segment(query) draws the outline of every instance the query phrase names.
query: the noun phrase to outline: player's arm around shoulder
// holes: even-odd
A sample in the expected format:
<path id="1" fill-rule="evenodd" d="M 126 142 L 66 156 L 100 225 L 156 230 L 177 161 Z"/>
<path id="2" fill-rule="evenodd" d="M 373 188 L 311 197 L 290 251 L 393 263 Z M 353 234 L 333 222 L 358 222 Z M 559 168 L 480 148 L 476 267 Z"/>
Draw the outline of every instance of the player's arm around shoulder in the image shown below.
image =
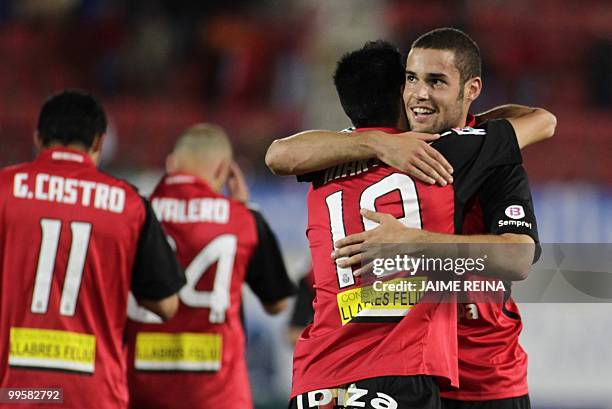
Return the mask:
<path id="1" fill-rule="evenodd" d="M 291 136 L 273 141 L 267 151 L 265 158 L 266 165 L 275 175 L 299 175 L 324 169 L 328 167 L 353 160 L 359 160 L 372 158 L 376 156 L 370 145 L 368 136 L 361 138 L 356 138 L 347 132 L 338 132 L 319 130 L 310 130 L 295 134 Z"/>
<path id="2" fill-rule="evenodd" d="M 376 158 L 388 165 L 408 174 L 425 183 L 445 185 L 452 182 L 452 168 L 442 154 L 428 144 L 441 136 L 414 132 L 407 132 L 400 134 L 391 134 L 378 130 L 365 130 L 356 135 L 346 132 L 337 132 L 316 130 L 302 132 L 289 137 L 275 140 L 269 147 L 265 158 L 266 164 L 273 173 L 279 175 L 301 175 L 314 172 L 347 162 Z"/>
<path id="3" fill-rule="evenodd" d="M 165 234 L 148 200 L 142 198 L 145 211 L 145 217 L 138 242 L 132 275 L 131 290 L 139 304 L 160 316 L 164 320 L 168 320 L 177 312 L 179 304 L 177 293 L 186 282 L 185 275 L 177 260 L 174 252 L 166 239 Z"/>
<path id="4" fill-rule="evenodd" d="M 513 104 L 508 104 L 492 108 L 492 109 L 477 115 L 477 120 L 480 122 L 488 120 L 504 118 L 508 120 L 512 126 L 515 132 L 518 144 L 521 149 L 533 144 L 550 138 L 554 135 L 557 123 L 556 116 L 550 112 L 542 108 L 530 107 Z"/>

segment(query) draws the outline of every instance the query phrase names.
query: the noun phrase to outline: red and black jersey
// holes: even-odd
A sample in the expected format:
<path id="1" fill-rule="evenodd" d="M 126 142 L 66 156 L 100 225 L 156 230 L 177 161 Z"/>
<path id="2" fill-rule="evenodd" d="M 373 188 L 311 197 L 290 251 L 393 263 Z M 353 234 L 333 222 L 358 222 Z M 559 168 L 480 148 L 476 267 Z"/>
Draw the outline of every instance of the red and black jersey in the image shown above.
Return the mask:
<path id="1" fill-rule="evenodd" d="M 63 389 L 63 408 L 126 408 L 128 401 L 125 358 L 122 340 L 126 319 L 128 292 L 130 288 L 137 297 L 159 300 L 176 293 L 186 280 L 148 203 L 129 184 L 99 171 L 85 153 L 65 148 L 43 150 L 35 161 L 0 170 L 0 388 L 57 387 Z M 39 408 L 57 406 L 36 404 Z"/>
<path id="2" fill-rule="evenodd" d="M 521 163 L 521 158 L 513 128 L 506 120 L 489 122 L 477 128 L 454 129 L 432 144 L 447 158 L 455 170 L 455 184 L 444 187 L 426 185 L 397 170 L 374 160 L 366 160 L 343 164 L 309 176 L 314 182 L 308 196 L 308 231 L 315 279 L 314 322 L 304 330 L 296 346 L 294 360 L 292 396 L 318 389 L 328 388 L 368 378 L 383 376 L 433 375 L 457 384 L 457 362 L 456 305 L 449 303 L 414 303 L 408 300 L 403 308 L 379 309 L 361 302 L 361 279 L 353 277 L 352 270 L 337 267 L 330 255 L 335 241 L 343 237 L 376 227 L 376 223 L 363 218 L 359 213 L 360 207 L 392 214 L 407 226 L 445 233 L 454 233 L 459 229 L 464 216 L 464 206 L 496 167 Z M 399 318 L 399 322 L 389 322 L 390 315 Z"/>
<path id="3" fill-rule="evenodd" d="M 458 390 L 442 390 L 442 396 L 449 399 L 472 401 L 493 400 L 519 397 L 528 394 L 527 377 L 527 355 L 519 343 L 519 336 L 522 329 L 522 324 L 518 308 L 510 296 L 510 284 L 506 284 L 508 292 L 499 295 L 500 302 L 482 302 L 466 303 L 461 306 L 458 327 L 459 374 L 460 386 Z M 497 169 L 495 173 L 489 176 L 472 202 L 461 231 L 465 234 L 480 234 L 484 233 L 501 234 L 505 233 L 528 234 L 538 243 L 537 227 L 527 175 L 523 167 L 519 165 L 509 165 Z M 465 279 L 479 279 L 476 275 Z"/>
<path id="4" fill-rule="evenodd" d="M 130 320 L 128 332 L 129 360 L 130 406 L 134 408 L 252 408 L 252 402 L 245 358 L 245 338 L 241 317 L 242 287 L 246 282 L 263 303 L 273 303 L 294 294 L 294 287 L 288 277 L 275 236 L 260 213 L 250 209 L 244 204 L 214 192 L 203 179 L 188 174 L 174 174 L 163 177 L 151 197 L 153 207 L 176 250 L 177 258 L 186 271 L 187 284 L 179 293 L 180 302 L 179 311 L 173 319 L 165 323 L 153 323 L 146 319 Z"/>

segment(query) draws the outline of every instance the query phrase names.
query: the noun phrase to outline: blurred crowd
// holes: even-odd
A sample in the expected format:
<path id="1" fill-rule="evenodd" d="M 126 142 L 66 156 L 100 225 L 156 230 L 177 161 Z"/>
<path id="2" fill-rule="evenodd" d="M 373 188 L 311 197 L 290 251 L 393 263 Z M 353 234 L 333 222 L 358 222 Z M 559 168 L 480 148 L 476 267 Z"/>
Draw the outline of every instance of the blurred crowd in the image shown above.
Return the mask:
<path id="1" fill-rule="evenodd" d="M 320 0 L 263 1 L 171 0 L 5 0 L 0 2 L 0 135 L 3 147 L 0 157 L 2 165 L 31 158 L 30 136 L 38 106 L 46 95 L 65 87 L 83 88 L 97 94 L 108 107 L 117 137 L 105 164 L 116 169 L 160 168 L 164 153 L 181 130 L 197 121 L 212 121 L 226 126 L 232 136 L 242 162 L 256 175 L 265 176 L 262 157 L 268 141 L 304 128 L 335 124 L 315 123 L 305 114 L 318 104 L 327 111 L 335 101 L 319 101 L 311 74 L 323 60 L 328 68 L 347 49 L 333 26 L 334 20 L 355 19 L 350 25 L 371 25 L 356 44 L 371 38 L 371 33 L 392 40 L 404 51 L 418 34 L 432 28 L 450 25 L 465 29 L 480 45 L 484 60 L 485 91 L 477 106 L 481 108 L 510 101 L 544 106 L 556 113 L 560 123 L 555 143 L 530 150 L 525 157 L 536 179 L 582 179 L 598 182 L 612 182 L 612 169 L 592 164 L 612 154 L 612 143 L 606 134 L 612 123 L 612 24 L 612 5 L 604 0 L 558 2 L 554 0 L 501 2 L 492 0 L 430 1 L 381 0 L 369 3 L 344 1 L 329 18 L 331 6 Z M 551 162 L 570 150 L 575 153 L 573 164 Z M 323 56 L 316 45 L 326 41 L 330 43 Z M 356 7 L 369 11 L 358 19 Z"/>

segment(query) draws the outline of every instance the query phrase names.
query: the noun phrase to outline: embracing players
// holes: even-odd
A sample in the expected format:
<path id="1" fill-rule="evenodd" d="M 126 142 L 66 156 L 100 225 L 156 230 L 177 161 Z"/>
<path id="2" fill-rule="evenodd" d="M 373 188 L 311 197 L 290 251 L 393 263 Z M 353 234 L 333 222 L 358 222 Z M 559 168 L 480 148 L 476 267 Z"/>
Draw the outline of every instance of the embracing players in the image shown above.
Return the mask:
<path id="1" fill-rule="evenodd" d="M 480 57 L 476 45 L 464 34 L 457 30 L 443 29 L 422 37 L 414 46 L 408 59 L 404 94 L 409 121 L 419 130 L 440 132 L 449 127 L 465 127 L 469 107 L 480 91 Z M 444 170 L 434 161 L 435 157 L 432 152 L 414 143 L 414 136 L 408 141 L 371 131 L 355 137 L 344 135 L 320 134 L 305 134 L 275 142 L 268 152 L 267 161 L 272 169 L 285 173 L 294 173 L 318 170 L 350 160 L 364 161 L 375 156 L 388 163 L 399 163 L 399 167 L 406 163 L 404 147 L 417 147 L 416 163 L 420 169 L 408 168 L 414 176 L 423 177 L 417 172 L 422 169 L 439 179 Z M 456 166 L 457 159 L 467 150 L 479 133 L 488 133 L 482 144 L 499 134 L 516 134 L 521 146 L 551 136 L 555 125 L 554 117 L 544 111 L 520 107 L 505 107 L 488 114 L 515 116 L 509 121 L 492 121 L 474 130 L 470 128 L 454 131 L 465 139 L 453 149 L 444 149 L 444 137 L 434 144 L 451 162 L 455 168 L 454 205 L 449 207 L 450 217 L 455 219 L 454 232 L 462 232 L 464 214 L 473 206 L 473 197 L 476 191 L 470 192 L 464 175 L 469 174 Z M 434 236 L 436 241 L 445 242 L 471 242 L 493 242 L 532 243 L 537 239 L 529 192 L 522 168 L 516 163 L 509 162 L 499 166 L 493 171 L 487 170 L 485 180 L 480 180 L 476 189 L 485 188 L 481 195 L 482 206 L 488 221 L 500 218 L 504 208 L 500 201 L 515 200 L 525 213 L 523 217 L 533 221 L 531 230 L 495 231 L 499 236 L 474 237 L 458 239 L 450 234 Z M 341 61 L 336 74 L 336 84 L 344 109 L 357 127 L 382 126 L 388 127 L 393 125 L 389 118 L 379 114 L 386 109 L 387 113 L 398 109 L 401 84 L 395 84 L 396 90 L 395 96 L 382 90 L 396 77 L 388 72 L 380 76 L 368 74 L 367 64 L 378 65 L 378 70 L 390 62 L 384 60 L 372 61 L 375 55 L 364 50 L 358 60 L 359 73 L 355 72 L 352 86 L 343 87 L 338 74 L 341 70 Z M 423 184 L 417 183 L 416 196 L 419 206 L 421 220 L 417 220 L 415 212 L 411 215 L 405 204 L 411 201 L 403 198 L 404 209 L 397 214 L 407 226 L 436 230 L 426 225 L 422 219 L 431 211 L 426 206 Z M 384 238 L 378 243 L 400 241 L 388 235 L 382 227 L 373 231 L 369 237 L 366 232 L 356 236 L 357 240 L 350 238 L 341 244 L 352 246 L 340 250 L 340 256 L 351 256 L 356 251 L 355 246 L 369 238 Z M 303 377 L 308 377 L 308 370 L 316 365 L 300 356 L 299 343 L 296 350 L 294 374 L 294 395 L 299 394 Z M 507 273 L 512 278 L 521 277 L 528 269 L 534 253 L 527 245 L 520 257 L 521 262 L 508 268 Z M 341 194 L 329 192 L 326 201 L 330 216 L 320 215 L 309 217 L 309 231 L 316 231 L 312 224 L 331 223 L 334 240 L 341 226 L 334 227 L 329 199 Z M 356 166 L 336 166 L 337 171 L 323 173 L 334 175 L 348 184 L 356 184 L 358 179 Z M 331 296 L 327 301 L 328 306 L 323 305 L 320 280 L 329 280 L 330 271 L 321 271 L 318 277 L 315 263 L 315 282 L 318 287 L 315 308 L 331 309 Z M 387 198 L 381 202 L 373 201 L 360 201 L 354 205 L 391 213 L 383 207 L 393 204 L 393 199 Z M 325 400 L 330 393 L 325 396 L 318 392 L 314 394 L 297 395 L 298 408 L 300 400 L 307 399 L 308 403 Z M 498 393 L 510 393 L 517 397 L 521 396 L 520 388 L 507 390 L 501 382 L 496 384 L 495 377 L 489 385 L 498 389 Z M 376 347 L 366 351 L 362 349 L 360 360 L 370 362 L 366 357 L 371 355 L 381 361 L 385 358 Z M 360 219 L 359 215 L 344 213 L 343 226 L 348 231 L 352 220 Z M 363 369 L 362 378 L 376 376 L 376 364 Z M 310 334 L 321 325 L 316 316 L 313 327 L 306 330 L 303 337 L 311 343 Z M 364 217 L 362 222 L 366 230 L 373 228 L 378 224 Z M 349 261 L 339 262 L 337 270 L 346 269 L 355 259 L 354 255 Z M 499 183 L 511 179 L 514 185 L 495 190 Z M 400 324 L 404 324 L 417 312 L 418 306 L 411 310 Z M 489 357 L 476 364 L 484 368 L 491 368 Z M 405 229 L 394 217 L 388 217 L 387 225 L 394 227 L 393 222 Z M 524 398 L 508 404 L 528 405 L 528 398 Z M 342 366 L 328 362 L 339 373 L 344 372 Z M 361 173 L 370 174 L 372 169 L 360 165 Z M 429 362 L 425 361 L 422 371 L 413 374 L 426 374 Z M 316 246 L 311 239 L 313 250 L 313 261 L 317 261 Z M 395 337 L 406 337 L 404 333 L 398 333 L 395 326 L 392 330 Z M 514 186 L 517 197 L 508 196 L 508 190 Z M 463 381 L 467 369 L 465 365 L 459 369 Z M 316 186 L 311 192 L 311 197 L 315 196 L 320 187 Z M 389 390 L 387 386 L 376 385 L 377 390 Z M 407 344 L 406 353 L 410 354 L 413 345 Z M 432 398 L 429 405 L 421 407 L 437 407 Z M 467 355 L 465 351 L 460 350 L 460 360 Z M 381 222 L 380 215 L 369 216 Z M 353 225 L 352 229 L 363 230 L 363 227 Z M 439 206 L 444 203 L 438 198 L 435 203 Z M 484 348 L 481 354 L 492 353 Z M 339 377 L 335 385 L 343 382 Z M 318 356 L 322 357 L 326 354 L 322 351 Z M 487 400 L 480 396 L 476 400 Z M 363 332 L 372 328 L 362 328 Z M 327 327 L 328 334 L 333 332 Z M 305 368 L 304 361 L 310 366 Z M 321 260 L 325 257 L 321 251 Z"/>
<path id="2" fill-rule="evenodd" d="M 143 310 L 130 314 L 131 320 L 128 328 L 130 403 L 131 408 L 213 408 L 218 409 L 253 408 L 245 358 L 245 337 L 242 319 L 242 287 L 245 282 L 259 298 L 267 312 L 275 315 L 286 307 L 286 298 L 296 291 L 287 275 L 275 236 L 260 213 L 247 207 L 248 190 L 240 170 L 232 158 L 232 149 L 228 138 L 221 128 L 207 123 L 192 127 L 180 137 L 167 161 L 167 175 L 163 177 L 152 194 L 152 204 L 176 251 L 179 262 L 186 268 L 187 284 L 179 293 L 180 303 L 177 316 L 165 324 Z M 223 195 L 222 190 L 227 185 L 231 197 Z"/>

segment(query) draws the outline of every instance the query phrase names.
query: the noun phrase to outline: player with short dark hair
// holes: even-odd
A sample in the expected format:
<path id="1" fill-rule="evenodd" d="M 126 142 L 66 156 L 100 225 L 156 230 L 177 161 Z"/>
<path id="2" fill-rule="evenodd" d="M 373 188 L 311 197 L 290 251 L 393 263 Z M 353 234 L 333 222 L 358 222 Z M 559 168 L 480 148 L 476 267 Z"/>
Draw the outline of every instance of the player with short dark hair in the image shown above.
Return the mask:
<path id="1" fill-rule="evenodd" d="M 418 37 L 412 44 L 411 49 L 417 49 L 448 50 L 453 52 L 454 56 L 454 63 L 460 74 L 460 81 L 464 85 L 469 79 L 482 76 L 481 71 L 481 64 L 482 66 L 480 51 L 477 43 L 464 32 L 455 28 L 446 27 L 432 30 Z"/>
<path id="2" fill-rule="evenodd" d="M 101 105 L 92 97 L 78 90 L 71 90 L 54 96 L 46 101 L 40 112 L 37 128 L 40 140 L 45 146 L 52 142 L 66 145 L 77 142 L 87 147 L 92 145 L 96 137 L 106 133 L 107 121 L 105 113 Z"/>
<path id="3" fill-rule="evenodd" d="M 447 399 L 444 405 L 470 405 L 472 400 L 491 407 L 528 407 L 526 375 L 526 355 L 517 342 L 522 327 L 516 306 L 507 293 L 501 305 L 471 303 L 464 306 L 472 313 L 461 314 L 459 348 L 461 389 L 442 393 Z M 466 34 L 454 29 L 441 29 L 425 35 L 427 43 L 415 42 L 432 48 L 413 48 L 408 55 L 404 99 L 411 129 L 423 132 L 441 132 L 446 127 L 475 126 L 476 118 L 467 114 L 470 104 L 479 94 L 482 83 L 480 77 L 464 78 L 471 74 L 457 65 L 453 43 L 463 44 L 474 51 L 473 42 Z M 345 255 L 346 250 L 367 242 L 392 242 L 396 233 L 405 241 L 443 242 L 522 243 L 537 241 L 532 201 L 526 174 L 522 167 L 508 166 L 483 183 L 479 198 L 471 198 L 462 219 L 462 232 L 473 236 L 440 236 L 417 230 L 405 229 L 389 217 L 366 213 L 385 226 L 359 235 L 359 245 L 351 238 L 340 242 L 340 246 L 349 246 L 337 252 L 337 256 Z M 400 157 L 410 153 L 403 142 L 379 135 L 364 133 L 365 141 L 352 140 L 345 135 L 316 132 L 312 134 L 305 133 L 282 141 L 284 154 L 293 152 L 292 163 L 299 164 L 301 172 L 316 170 L 348 160 L 364 159 L 374 156 L 401 169 L 404 163 Z M 555 117 L 543 110 L 510 105 L 500 107 L 480 115 L 479 121 L 499 117 L 509 117 L 521 147 L 553 135 L 556 122 Z M 506 266 L 506 280 L 525 279 L 531 260 L 523 250 L 516 256 L 525 262 Z M 532 228 L 515 228 L 507 222 L 507 210 L 516 210 Z M 280 160 L 281 156 L 268 155 L 283 174 L 293 172 Z M 500 334 L 512 334 L 507 343 L 500 343 Z M 466 341 L 478 337 L 478 349 Z M 413 168 L 406 168 L 414 177 L 420 176 Z M 501 363 L 492 369 L 490 362 L 494 359 Z M 475 327 L 480 325 L 488 330 L 479 332 Z M 528 249 L 527 245 L 518 245 L 515 249 Z M 477 52 L 471 52 L 471 58 L 479 58 Z M 483 236 L 484 231 L 498 236 Z M 352 264 L 343 260 L 342 265 Z M 352 260 L 358 260 L 359 253 Z"/>
<path id="4" fill-rule="evenodd" d="M 403 109 L 403 104 L 397 98 L 397 91 L 403 85 L 405 76 L 401 54 L 390 44 L 381 40 L 366 43 L 361 49 L 345 54 L 339 61 L 333 78 L 343 109 L 352 120 L 354 127 L 367 127 L 371 124 L 394 127 Z M 374 93 L 379 96 L 375 105 L 368 99 Z"/>
<path id="5" fill-rule="evenodd" d="M 291 408 L 305 408 L 337 404 L 352 408 L 375 403 L 389 407 L 439 408 L 440 402 L 437 386 L 432 376 L 455 385 L 456 379 L 456 306 L 450 303 L 401 303 L 390 309 L 352 300 L 361 299 L 361 283 L 349 266 L 334 263 L 329 255 L 334 249 L 333 243 L 349 235 L 377 228 L 376 224 L 360 215 L 360 208 L 389 213 L 401 220 L 400 225 L 443 233 L 448 236 L 461 231 L 462 217 L 467 201 L 497 169 L 520 164 L 520 155 L 515 132 L 511 123 L 505 120 L 491 121 L 474 129 L 470 128 L 446 131 L 433 145 L 448 158 L 455 170 L 454 186 L 439 187 L 421 183 L 396 169 L 367 158 L 337 165 L 307 176 L 314 184 L 308 195 L 309 223 L 307 233 L 311 246 L 316 292 L 314 321 L 303 333 L 296 346 Z M 365 65 L 361 81 L 373 81 L 377 72 L 368 68 L 376 65 L 370 61 Z M 375 106 L 378 94 L 374 86 L 366 88 L 367 94 L 361 97 Z M 357 128 L 352 146 L 359 145 L 361 133 L 370 129 Z M 375 135 L 398 133 L 398 129 L 378 128 Z M 402 89 L 398 85 L 393 101 L 399 101 Z M 374 54 L 367 50 L 372 60 L 389 50 Z M 336 72 L 342 72 L 343 59 Z M 400 126 L 401 119 L 397 117 L 395 127 Z M 381 58 L 380 63 L 385 64 L 388 59 Z M 350 96 L 340 95 L 346 102 Z M 367 72 L 374 74 L 368 79 Z"/>
<path id="6" fill-rule="evenodd" d="M 270 314 L 282 312 L 295 289 L 287 274 L 275 236 L 260 212 L 247 207 L 248 189 L 240 170 L 232 158 L 232 148 L 225 132 L 216 125 L 200 124 L 191 128 L 180 137 L 167 161 L 167 175 L 162 178 L 151 196 L 153 206 L 175 248 L 179 261 L 186 268 L 187 284 L 179 293 L 180 302 L 179 311 L 172 321 L 163 323 L 145 312 L 131 314 L 128 332 L 130 403 L 132 408 L 202 408 L 229 409 L 253 407 L 245 357 L 245 337 L 241 315 L 243 284 L 247 283 Z M 230 198 L 221 192 L 227 184 Z"/>
<path id="7" fill-rule="evenodd" d="M 80 91 L 63 91 L 46 101 L 40 113 L 36 138 L 40 152 L 35 161 L 0 169 L 0 351 L 0 388 L 54 387 L 63 389 L 63 408 L 126 408 L 128 401 L 125 358 L 122 340 L 126 319 L 128 293 L 130 289 L 140 303 L 166 319 L 175 314 L 178 304 L 176 293 L 185 283 L 185 277 L 148 202 L 130 184 L 95 169 L 106 127 L 105 111 L 94 98 Z M 57 402 L 32 404 L 38 408 L 56 408 Z"/>

